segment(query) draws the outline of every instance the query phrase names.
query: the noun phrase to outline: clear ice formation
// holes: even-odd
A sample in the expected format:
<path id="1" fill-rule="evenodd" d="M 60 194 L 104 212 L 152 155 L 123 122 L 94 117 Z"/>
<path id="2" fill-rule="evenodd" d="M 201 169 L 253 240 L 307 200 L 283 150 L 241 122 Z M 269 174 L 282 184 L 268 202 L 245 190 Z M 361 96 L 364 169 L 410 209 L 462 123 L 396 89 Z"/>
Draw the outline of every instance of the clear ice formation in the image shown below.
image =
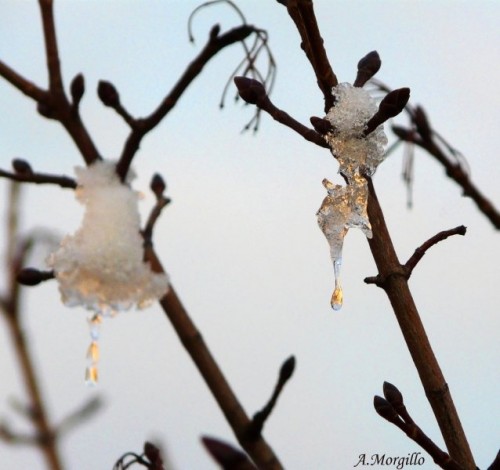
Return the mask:
<path id="1" fill-rule="evenodd" d="M 91 363 L 87 371 L 88 382 L 97 381 L 98 329 L 101 318 L 133 307 L 144 308 L 167 293 L 168 289 L 168 277 L 164 274 L 154 273 L 148 264 L 143 261 L 143 242 L 140 232 L 140 219 L 138 207 L 138 195 L 126 184 L 122 184 L 115 172 L 115 161 L 98 161 L 86 168 L 76 167 L 77 183 L 76 198 L 86 207 L 81 226 L 73 235 L 67 235 L 62 241 L 58 250 L 50 255 L 47 262 L 53 270 L 58 283 L 63 303 L 68 306 L 82 306 L 94 312 L 90 321 L 92 342 L 89 351 Z"/>
<path id="2" fill-rule="evenodd" d="M 328 193 L 317 213 L 318 223 L 328 242 L 335 275 L 335 286 L 331 301 L 331 305 L 334 310 L 339 310 L 343 302 L 343 294 L 340 280 L 343 240 L 349 228 L 360 228 L 369 239 L 373 236 L 367 213 L 368 189 L 365 177 L 373 175 L 377 167 L 384 159 L 384 146 L 388 143 L 382 124 L 366 137 L 363 133 L 366 124 L 378 109 L 375 101 L 366 90 L 342 82 L 331 90 L 335 100 L 335 104 L 324 117 L 332 124 L 333 130 L 325 136 L 333 155 L 339 162 L 339 171 L 347 181 L 347 186 L 335 185 L 326 179 L 322 181 Z"/>

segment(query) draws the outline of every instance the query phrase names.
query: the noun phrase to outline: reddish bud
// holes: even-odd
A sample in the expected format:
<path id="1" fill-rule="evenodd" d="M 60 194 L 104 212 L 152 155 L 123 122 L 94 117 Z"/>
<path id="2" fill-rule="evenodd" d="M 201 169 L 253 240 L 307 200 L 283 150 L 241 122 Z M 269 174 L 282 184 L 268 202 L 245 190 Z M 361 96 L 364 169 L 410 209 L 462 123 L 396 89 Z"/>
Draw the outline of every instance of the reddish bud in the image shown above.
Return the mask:
<path id="1" fill-rule="evenodd" d="M 261 83 L 256 80 L 245 77 L 235 77 L 234 82 L 238 90 L 240 97 L 246 102 L 250 104 L 256 104 L 261 98 L 266 96 L 266 92 L 264 87 Z"/>
<path id="2" fill-rule="evenodd" d="M 207 437 L 202 437 L 202 442 L 207 450 L 214 459 L 221 467 L 223 469 L 245 470 L 256 469 L 249 460 L 246 454 L 226 443 L 216 439 Z"/>
<path id="3" fill-rule="evenodd" d="M 367 122 L 364 133 L 365 137 L 372 132 L 380 125 L 389 119 L 399 114 L 404 108 L 409 100 L 410 92 L 410 88 L 402 88 L 400 89 L 394 90 L 387 94 L 381 102 L 379 106 L 379 109 L 375 115 Z"/>
<path id="4" fill-rule="evenodd" d="M 98 95 L 102 102 L 105 106 L 114 107 L 118 106 L 120 104 L 119 95 L 114 85 L 109 82 L 100 80 L 98 84 L 98 88 L 97 91 Z"/>
<path id="5" fill-rule="evenodd" d="M 390 404 L 395 408 L 399 407 L 399 406 L 403 405 L 403 397 L 400 391 L 392 384 L 388 382 L 384 382 L 383 387 L 383 392 L 385 397 Z"/>
<path id="6" fill-rule="evenodd" d="M 392 422 L 398 419 L 398 415 L 391 404 L 385 399 L 379 396 L 374 396 L 374 407 L 377 413 L 382 417 L 387 420 Z"/>
<path id="7" fill-rule="evenodd" d="M 80 73 L 75 76 L 72 81 L 70 87 L 70 91 L 72 98 L 74 107 L 78 105 L 83 95 L 85 90 L 85 86 L 84 79 L 83 75 Z"/>
<path id="8" fill-rule="evenodd" d="M 24 175 L 32 175 L 33 171 L 29 163 L 26 161 L 22 159 L 14 159 L 12 162 L 12 166 L 14 170 L 17 174 Z"/>
<path id="9" fill-rule="evenodd" d="M 328 134 L 328 133 L 333 131 L 334 129 L 333 125 L 326 119 L 320 118 L 313 116 L 309 119 L 314 128 L 319 134 L 324 135 Z"/>
<path id="10" fill-rule="evenodd" d="M 293 374 L 295 367 L 296 362 L 294 356 L 290 356 L 283 364 L 281 367 L 279 375 L 279 379 L 280 383 L 284 383 L 290 379 Z"/>
<path id="11" fill-rule="evenodd" d="M 357 66 L 358 70 L 356 78 L 352 86 L 361 87 L 377 73 L 381 66 L 381 61 L 379 55 L 376 51 L 371 51 L 359 61 Z"/>
<path id="12" fill-rule="evenodd" d="M 150 185 L 150 188 L 152 191 L 158 198 L 162 196 L 166 188 L 166 184 L 164 180 L 160 174 L 159 173 L 155 173 L 152 178 Z"/>
<path id="13" fill-rule="evenodd" d="M 32 268 L 24 268 L 17 274 L 16 279 L 20 284 L 28 286 L 33 286 L 37 285 L 46 280 L 54 278 L 54 273 L 51 271 L 40 271 L 36 269 Z"/>

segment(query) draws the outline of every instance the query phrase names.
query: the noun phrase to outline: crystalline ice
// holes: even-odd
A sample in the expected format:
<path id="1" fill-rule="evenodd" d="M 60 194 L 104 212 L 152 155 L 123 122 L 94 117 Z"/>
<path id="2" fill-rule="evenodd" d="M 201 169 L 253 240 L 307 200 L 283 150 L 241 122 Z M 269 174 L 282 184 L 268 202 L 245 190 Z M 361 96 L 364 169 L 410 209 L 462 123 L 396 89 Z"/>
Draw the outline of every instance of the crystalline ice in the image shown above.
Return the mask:
<path id="1" fill-rule="evenodd" d="M 152 300 L 160 298 L 168 291 L 168 281 L 166 275 L 152 272 L 149 265 L 143 261 L 143 246 L 140 234 L 140 223 L 137 194 L 129 187 L 121 183 L 115 172 L 115 163 L 108 161 L 99 161 L 86 168 L 76 168 L 78 187 L 76 192 L 78 200 L 85 205 L 85 212 L 81 226 L 76 233 L 65 237 L 58 250 L 49 257 L 48 263 L 54 270 L 63 301 L 68 306 L 80 305 L 99 313 L 122 310 L 126 310 L 135 305 L 142 307 Z"/>
<path id="2" fill-rule="evenodd" d="M 354 87 L 347 83 L 342 83 L 333 88 L 332 93 L 335 98 L 335 104 L 328 112 L 325 118 L 332 124 L 334 130 L 324 137 L 330 146 L 332 153 L 339 162 L 339 172 L 351 179 L 356 172 L 371 176 L 384 158 L 384 146 L 388 143 L 382 125 L 367 136 L 363 135 L 366 123 L 377 112 L 377 106 L 375 101 L 364 88 Z"/>
<path id="3" fill-rule="evenodd" d="M 331 258 L 334 266 L 335 286 L 331 301 L 332 308 L 336 310 L 342 308 L 343 294 L 340 282 L 340 270 L 342 259 L 343 240 L 349 228 L 360 228 L 369 239 L 373 236 L 367 212 L 368 188 L 365 176 L 372 176 L 384 158 L 384 147 L 388 141 L 381 125 L 367 136 L 363 135 L 366 124 L 377 111 L 377 106 L 374 100 L 365 90 L 346 83 L 342 83 L 333 88 L 332 93 L 335 99 L 335 104 L 328 112 L 325 118 L 332 124 L 333 130 L 324 137 L 339 163 L 339 171 L 347 181 L 347 186 L 335 185 L 325 179 L 323 183 L 328 193 L 317 213 L 318 223 L 329 243 Z"/>
<path id="4" fill-rule="evenodd" d="M 140 220 L 138 208 L 138 194 L 127 185 L 122 183 L 116 175 L 114 162 L 106 161 L 99 161 L 86 168 L 76 168 L 78 186 L 75 197 L 86 207 L 81 227 L 75 233 L 64 238 L 58 250 L 49 257 L 48 264 L 54 270 L 63 302 L 69 306 L 83 306 L 95 313 L 89 320 L 91 343 L 88 350 L 89 365 L 86 371 L 86 382 L 92 384 L 97 382 L 98 374 L 97 365 L 99 354 L 98 340 L 103 316 L 112 316 L 119 311 L 127 310 L 133 306 L 144 308 L 167 293 L 168 289 L 168 280 L 165 274 L 154 273 L 148 264 L 143 261 L 143 242 L 140 232 Z"/>

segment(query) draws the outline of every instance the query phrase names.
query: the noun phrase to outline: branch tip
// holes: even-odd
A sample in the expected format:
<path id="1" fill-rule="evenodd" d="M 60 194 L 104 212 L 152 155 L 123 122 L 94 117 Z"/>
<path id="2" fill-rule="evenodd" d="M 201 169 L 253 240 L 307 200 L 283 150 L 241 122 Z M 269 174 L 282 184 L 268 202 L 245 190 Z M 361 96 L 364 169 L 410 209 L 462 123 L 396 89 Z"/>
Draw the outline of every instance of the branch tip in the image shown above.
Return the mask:
<path id="1" fill-rule="evenodd" d="M 358 69 L 357 75 L 355 80 L 353 84 L 354 87 L 363 87 L 368 80 L 369 80 L 377 73 L 381 66 L 381 60 L 377 51 L 371 51 L 360 60 L 357 65 Z"/>
<path id="2" fill-rule="evenodd" d="M 246 77 L 240 77 L 234 77 L 234 82 L 238 90 L 239 96 L 246 102 L 250 104 L 257 104 L 262 97 L 267 96 L 264 86 L 259 81 Z"/>
<path id="3" fill-rule="evenodd" d="M 72 98 L 73 107 L 77 108 L 85 91 L 85 83 L 83 75 L 79 72 L 73 79 L 70 86 L 70 91 Z"/>
<path id="4" fill-rule="evenodd" d="M 97 92 L 100 99 L 105 106 L 112 107 L 114 108 L 120 105 L 119 95 L 114 85 L 108 81 L 100 80 L 98 84 Z"/>
<path id="5" fill-rule="evenodd" d="M 33 171 L 31 165 L 25 160 L 16 158 L 12 160 L 12 166 L 14 170 L 18 175 L 29 176 L 33 175 Z"/>
<path id="6" fill-rule="evenodd" d="M 24 268 L 17 274 L 16 278 L 17 282 L 23 285 L 30 286 L 34 286 L 39 284 L 44 281 L 54 278 L 54 271 L 41 271 L 34 268 Z"/>

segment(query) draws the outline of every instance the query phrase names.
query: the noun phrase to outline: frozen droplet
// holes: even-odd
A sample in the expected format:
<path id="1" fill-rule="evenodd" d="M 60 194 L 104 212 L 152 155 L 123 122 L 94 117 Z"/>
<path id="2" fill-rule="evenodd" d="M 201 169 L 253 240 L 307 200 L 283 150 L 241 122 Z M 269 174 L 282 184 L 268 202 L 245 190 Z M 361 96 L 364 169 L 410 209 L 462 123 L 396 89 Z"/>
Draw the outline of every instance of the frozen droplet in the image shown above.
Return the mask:
<path id="1" fill-rule="evenodd" d="M 335 288 L 331 298 L 331 306 L 335 311 L 340 310 L 343 304 L 343 292 L 340 283 L 336 282 Z"/>
<path id="2" fill-rule="evenodd" d="M 87 354 L 87 358 L 93 362 L 91 363 L 96 363 L 99 359 L 99 347 L 97 342 L 96 341 L 92 341 L 88 349 Z"/>
<path id="3" fill-rule="evenodd" d="M 86 368 L 85 375 L 85 383 L 88 385 L 96 385 L 98 381 L 98 373 L 97 366 L 95 365 L 91 365 Z"/>
<path id="4" fill-rule="evenodd" d="M 333 259 L 334 270 L 335 282 L 335 286 L 334 291 L 331 298 L 331 305 L 334 310 L 338 310 L 342 307 L 343 301 L 343 293 L 342 288 L 340 282 L 340 271 L 342 260 L 341 256 L 340 258 Z"/>

